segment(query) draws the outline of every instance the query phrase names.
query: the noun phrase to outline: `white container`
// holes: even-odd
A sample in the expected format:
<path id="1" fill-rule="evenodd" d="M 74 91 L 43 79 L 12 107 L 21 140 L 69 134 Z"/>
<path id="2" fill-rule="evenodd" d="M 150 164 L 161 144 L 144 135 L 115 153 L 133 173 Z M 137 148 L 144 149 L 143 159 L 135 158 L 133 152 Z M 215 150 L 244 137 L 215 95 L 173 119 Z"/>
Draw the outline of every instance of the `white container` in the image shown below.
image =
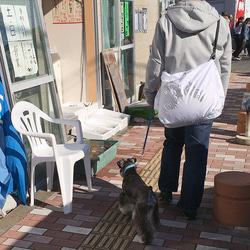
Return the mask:
<path id="1" fill-rule="evenodd" d="M 98 105 L 97 103 L 85 102 L 87 103 L 77 102 L 68 102 L 62 105 L 62 111 L 63 115 L 66 115 L 73 114 L 78 116 L 78 118 L 81 122 L 87 120 L 89 115 L 93 112 L 97 110 L 98 110 Z"/>
<path id="2" fill-rule="evenodd" d="M 94 124 L 89 124 L 85 122 L 81 122 L 82 128 L 83 137 L 89 139 L 99 139 L 104 140 L 108 139 L 113 136 L 113 131 L 110 129 L 105 128 L 93 125 Z M 72 130 L 72 135 L 76 136 L 75 129 L 74 127 Z"/>
<path id="3" fill-rule="evenodd" d="M 83 133 L 83 137 L 89 139 L 101 139 L 105 140 L 115 135 L 118 131 L 123 129 L 127 127 L 129 123 L 130 115 L 125 114 L 105 109 L 98 109 L 98 104 L 96 103 L 69 102 L 62 105 L 62 111 L 64 117 L 73 117 L 81 121 Z M 72 130 L 72 135 L 75 135 L 74 128 Z"/>
<path id="4" fill-rule="evenodd" d="M 95 111 L 89 116 L 92 117 L 97 117 L 95 118 L 111 121 L 115 123 L 119 123 L 120 125 L 120 130 L 121 130 L 127 127 L 129 123 L 130 119 L 130 115 L 113 111 L 105 109 L 99 109 Z"/>
<path id="5" fill-rule="evenodd" d="M 87 124 L 92 125 L 106 129 L 110 130 L 112 131 L 112 135 L 115 135 L 120 129 L 120 125 L 119 121 L 112 121 L 109 119 L 103 119 L 103 117 L 94 117 L 94 116 L 89 118 L 84 122 Z"/>

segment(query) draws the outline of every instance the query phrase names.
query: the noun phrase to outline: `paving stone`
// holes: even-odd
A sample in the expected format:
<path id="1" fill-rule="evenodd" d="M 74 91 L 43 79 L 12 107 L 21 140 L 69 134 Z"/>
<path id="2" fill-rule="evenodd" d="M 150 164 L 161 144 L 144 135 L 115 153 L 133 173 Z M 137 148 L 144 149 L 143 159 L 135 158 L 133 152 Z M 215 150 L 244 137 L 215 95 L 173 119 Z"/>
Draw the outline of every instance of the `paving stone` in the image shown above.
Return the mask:
<path id="1" fill-rule="evenodd" d="M 18 232 L 24 232 L 34 234 L 43 235 L 47 230 L 48 229 L 39 228 L 35 227 L 23 226 L 19 229 L 18 228 Z"/>
<path id="2" fill-rule="evenodd" d="M 24 241 L 39 242 L 43 243 L 48 244 L 53 240 L 53 237 L 51 237 L 40 235 L 29 234 L 23 238 Z"/>
<path id="3" fill-rule="evenodd" d="M 230 249 L 222 248 L 212 247 L 210 246 L 198 245 L 196 248 L 196 250 L 228 250 Z"/>
<path id="4" fill-rule="evenodd" d="M 246 237 L 233 237 L 233 238 L 232 242 L 241 244 L 245 244 L 249 246 L 250 246 L 250 234 L 248 234 L 248 237 L 244 238 Z"/>
<path id="5" fill-rule="evenodd" d="M 82 221 L 77 220 L 73 219 L 59 218 L 56 222 L 57 224 L 61 224 L 71 226 L 80 226 L 82 223 Z"/>
<path id="6" fill-rule="evenodd" d="M 52 210 L 45 208 L 41 208 L 43 209 L 34 209 L 29 213 L 33 214 L 42 215 L 46 216 L 50 214 L 52 211 Z"/>
<path id="7" fill-rule="evenodd" d="M 170 227 L 185 228 L 187 227 L 187 223 L 174 221 L 168 220 L 160 219 L 161 226 L 162 225 Z"/>
<path id="8" fill-rule="evenodd" d="M 88 235 L 92 230 L 93 229 L 79 227 L 73 226 L 65 226 L 63 230 L 61 231 L 68 232 L 79 234 L 83 234 Z"/>
<path id="9" fill-rule="evenodd" d="M 131 239 L 126 237 L 119 237 L 118 240 L 115 241 L 112 247 L 112 249 L 118 249 L 116 250 L 126 249 L 128 248 L 131 242 Z"/>
<path id="10" fill-rule="evenodd" d="M 14 247 L 10 250 L 24 250 L 28 248 L 15 247 Z"/>
<path id="11" fill-rule="evenodd" d="M 155 237 L 157 238 L 161 238 L 161 239 L 174 241 L 181 242 L 183 238 L 183 235 L 177 234 L 168 233 L 156 232 Z"/>
<path id="12" fill-rule="evenodd" d="M 18 240 L 9 238 L 3 242 L 3 245 L 12 246 L 18 247 L 26 249 L 30 249 L 29 248 L 33 243 L 32 241 L 28 241 Z"/>
<path id="13" fill-rule="evenodd" d="M 200 238 L 204 238 L 216 240 L 231 242 L 232 238 L 232 236 L 220 234 L 212 233 L 205 232 L 201 232 L 200 237 Z"/>
<path id="14" fill-rule="evenodd" d="M 92 199 L 94 196 L 95 195 L 87 194 L 74 193 L 73 196 L 73 198 L 90 199 Z"/>
<path id="15" fill-rule="evenodd" d="M 117 193 L 111 193 L 107 196 L 112 197 L 118 198 L 119 196 L 119 194 Z"/>

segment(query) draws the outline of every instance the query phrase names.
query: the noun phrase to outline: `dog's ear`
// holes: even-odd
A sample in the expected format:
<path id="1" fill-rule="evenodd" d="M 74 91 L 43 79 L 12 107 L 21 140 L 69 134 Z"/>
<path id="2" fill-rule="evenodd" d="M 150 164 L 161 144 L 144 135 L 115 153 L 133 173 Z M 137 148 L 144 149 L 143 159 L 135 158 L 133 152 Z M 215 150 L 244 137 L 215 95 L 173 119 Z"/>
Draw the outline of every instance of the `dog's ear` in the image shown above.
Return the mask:
<path id="1" fill-rule="evenodd" d="M 124 164 L 125 160 L 124 159 L 120 159 L 122 160 L 117 161 L 117 166 L 118 164 L 119 168 L 122 168 Z"/>
<path id="2" fill-rule="evenodd" d="M 129 158 L 126 160 L 132 164 L 136 163 L 137 159 L 135 158 Z"/>
<path id="3" fill-rule="evenodd" d="M 132 158 L 133 163 L 136 163 L 137 161 L 137 159 L 136 158 Z"/>

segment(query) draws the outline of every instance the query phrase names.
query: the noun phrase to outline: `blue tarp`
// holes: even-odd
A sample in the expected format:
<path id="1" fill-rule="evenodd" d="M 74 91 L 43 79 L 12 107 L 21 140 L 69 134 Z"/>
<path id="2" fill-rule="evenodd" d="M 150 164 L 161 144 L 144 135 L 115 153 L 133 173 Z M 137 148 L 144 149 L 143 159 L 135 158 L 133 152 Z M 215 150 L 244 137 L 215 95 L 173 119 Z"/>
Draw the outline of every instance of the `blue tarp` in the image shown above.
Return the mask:
<path id="1" fill-rule="evenodd" d="M 20 136 L 13 126 L 11 122 L 11 115 L 7 103 L 2 83 L 0 80 L 0 120 L 2 120 L 4 124 L 0 124 L 0 209 L 2 209 L 5 203 L 7 195 L 14 192 L 21 203 L 26 204 L 27 182 L 27 161 L 24 147 L 23 142 Z"/>
<path id="2" fill-rule="evenodd" d="M 0 209 L 2 209 L 5 203 L 6 198 L 9 192 L 9 188 L 10 186 L 12 187 L 11 179 L 11 175 L 6 166 L 5 147 L 5 142 L 4 137 L 3 126 L 4 125 L 0 124 Z"/>

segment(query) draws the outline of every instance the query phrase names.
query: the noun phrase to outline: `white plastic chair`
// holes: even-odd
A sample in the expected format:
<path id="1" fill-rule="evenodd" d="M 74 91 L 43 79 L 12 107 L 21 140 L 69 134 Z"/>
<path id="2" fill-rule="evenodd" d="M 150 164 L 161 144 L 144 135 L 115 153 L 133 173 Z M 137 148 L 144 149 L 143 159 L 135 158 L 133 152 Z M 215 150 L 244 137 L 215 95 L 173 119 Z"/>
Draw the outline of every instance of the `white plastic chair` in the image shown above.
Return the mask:
<path id="1" fill-rule="evenodd" d="M 35 168 L 39 162 L 46 162 L 47 184 L 47 191 L 51 191 L 53 185 L 54 163 L 56 162 L 57 169 L 64 209 L 64 214 L 72 213 L 73 182 L 74 176 L 74 165 L 76 161 L 83 159 L 84 163 L 88 189 L 90 193 L 92 188 L 91 177 L 91 167 L 90 150 L 88 145 L 84 143 L 82 132 L 81 124 L 79 120 L 56 119 L 49 116 L 34 105 L 25 101 L 20 101 L 14 105 L 11 113 L 11 117 L 13 125 L 18 132 L 24 135 L 26 135 L 30 144 L 32 152 L 31 165 L 31 173 L 30 180 L 31 178 L 30 206 L 34 205 Z M 76 128 L 76 134 L 77 138 L 75 143 L 63 144 L 57 144 L 55 136 L 53 134 L 44 132 L 41 123 L 44 120 L 52 123 L 72 125 Z M 50 142 L 51 146 L 47 143 Z"/>

